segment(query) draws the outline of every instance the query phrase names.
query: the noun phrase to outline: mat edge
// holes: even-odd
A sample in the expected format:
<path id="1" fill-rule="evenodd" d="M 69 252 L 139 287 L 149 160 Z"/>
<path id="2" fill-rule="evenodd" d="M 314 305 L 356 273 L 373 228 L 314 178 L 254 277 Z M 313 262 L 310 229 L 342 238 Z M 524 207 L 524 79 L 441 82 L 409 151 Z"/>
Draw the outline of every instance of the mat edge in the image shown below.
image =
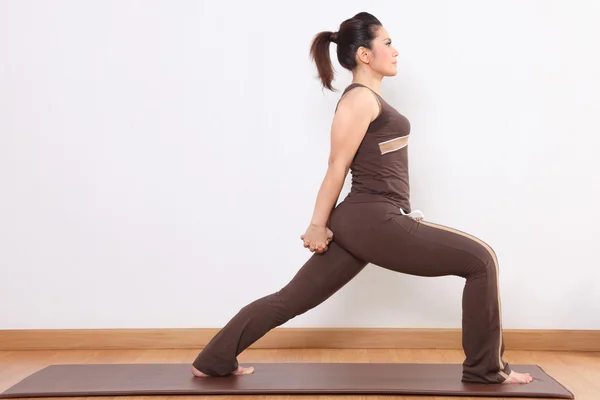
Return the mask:
<path id="1" fill-rule="evenodd" d="M 538 368 L 540 368 L 544 374 L 554 381 L 557 385 L 561 387 L 567 392 L 571 395 L 570 399 L 575 399 L 575 394 L 568 388 L 563 384 L 560 382 L 544 369 L 545 368 L 541 366 L 536 364 Z"/>
<path id="2" fill-rule="evenodd" d="M 285 391 L 275 390 L 263 390 L 257 391 L 247 390 L 242 392 L 238 391 L 204 391 L 200 392 L 188 391 L 177 392 L 173 391 L 163 392 L 155 391 L 151 393 L 147 392 L 124 391 L 120 392 L 102 392 L 102 394 L 87 392 L 64 394 L 51 394 L 29 393 L 18 395 L 12 395 L 4 396 L 0 394 L 0 398 L 50 398 L 61 397 L 65 398 L 74 397 L 99 397 L 122 396 L 177 396 L 186 395 L 191 396 L 208 395 L 212 395 L 216 396 L 221 395 L 386 395 L 409 396 L 435 396 L 480 397 L 484 398 L 497 397 L 496 393 L 470 392 L 466 395 L 465 392 L 421 391 L 417 392 L 413 391 L 371 391 L 367 390 L 361 391 L 348 391 L 330 390 L 313 391 L 289 390 Z M 515 392 L 517 393 L 501 393 L 501 398 L 535 398 L 558 399 L 574 399 L 574 397 L 568 397 L 551 393 L 544 393 L 540 392 L 535 394 Z"/>

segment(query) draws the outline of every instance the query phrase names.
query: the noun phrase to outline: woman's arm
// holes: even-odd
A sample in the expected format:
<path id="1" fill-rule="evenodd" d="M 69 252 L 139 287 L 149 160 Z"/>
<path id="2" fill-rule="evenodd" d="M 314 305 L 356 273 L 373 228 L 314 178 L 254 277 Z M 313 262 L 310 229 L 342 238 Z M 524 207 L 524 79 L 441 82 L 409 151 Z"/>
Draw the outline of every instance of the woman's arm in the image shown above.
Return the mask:
<path id="1" fill-rule="evenodd" d="M 379 103 L 369 89 L 358 87 L 345 94 L 340 102 L 332 123 L 331 132 L 331 147 L 327 171 L 317 196 L 314 212 L 308 229 L 313 228 L 317 231 L 308 237 L 309 230 L 304 236 L 305 246 L 313 250 L 313 243 L 317 249 L 325 240 L 327 224 L 331 213 L 338 199 L 346 177 L 353 159 L 359 146 L 362 141 L 370 123 L 375 119 L 379 112 Z"/>

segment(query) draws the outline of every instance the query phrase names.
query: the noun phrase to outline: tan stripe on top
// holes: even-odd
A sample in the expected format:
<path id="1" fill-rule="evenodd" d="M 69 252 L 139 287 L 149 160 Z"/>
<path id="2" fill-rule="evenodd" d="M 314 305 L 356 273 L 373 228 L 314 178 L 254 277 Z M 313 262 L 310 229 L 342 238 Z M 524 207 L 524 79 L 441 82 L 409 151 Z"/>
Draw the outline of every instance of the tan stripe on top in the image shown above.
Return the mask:
<path id="1" fill-rule="evenodd" d="M 393 139 L 383 142 L 379 143 L 379 147 L 382 155 L 391 152 L 399 150 L 407 146 L 408 142 L 409 135 Z"/>

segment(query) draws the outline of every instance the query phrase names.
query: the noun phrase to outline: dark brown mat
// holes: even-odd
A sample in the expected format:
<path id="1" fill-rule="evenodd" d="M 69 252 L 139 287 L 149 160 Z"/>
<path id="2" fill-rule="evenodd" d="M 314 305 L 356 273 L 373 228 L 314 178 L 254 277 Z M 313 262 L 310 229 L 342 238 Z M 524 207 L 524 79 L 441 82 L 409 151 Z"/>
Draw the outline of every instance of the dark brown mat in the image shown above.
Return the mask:
<path id="1" fill-rule="evenodd" d="M 460 382 L 461 366 L 454 364 L 366 363 L 250 363 L 256 368 L 253 375 L 200 378 L 191 375 L 190 364 L 95 364 L 51 365 L 27 377 L 0 395 L 4 398 L 34 397 L 166 395 L 253 394 L 390 394 L 398 395 L 469 396 L 552 398 L 574 399 L 574 395 L 536 365 L 513 365 L 514 370 L 530 373 L 536 381 L 529 384 L 467 384 Z"/>

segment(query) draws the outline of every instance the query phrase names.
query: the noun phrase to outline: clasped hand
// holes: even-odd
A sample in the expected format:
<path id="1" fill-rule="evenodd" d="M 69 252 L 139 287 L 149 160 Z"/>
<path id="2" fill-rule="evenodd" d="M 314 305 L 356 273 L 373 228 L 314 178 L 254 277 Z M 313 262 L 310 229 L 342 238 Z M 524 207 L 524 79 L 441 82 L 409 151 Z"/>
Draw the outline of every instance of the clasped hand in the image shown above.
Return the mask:
<path id="1" fill-rule="evenodd" d="M 303 235 L 301 235 L 301 240 L 303 240 L 304 246 L 305 248 L 309 248 L 311 252 L 323 253 L 328 250 L 328 246 L 333 237 L 333 233 L 330 229 L 325 226 L 318 226 L 311 224 Z"/>

